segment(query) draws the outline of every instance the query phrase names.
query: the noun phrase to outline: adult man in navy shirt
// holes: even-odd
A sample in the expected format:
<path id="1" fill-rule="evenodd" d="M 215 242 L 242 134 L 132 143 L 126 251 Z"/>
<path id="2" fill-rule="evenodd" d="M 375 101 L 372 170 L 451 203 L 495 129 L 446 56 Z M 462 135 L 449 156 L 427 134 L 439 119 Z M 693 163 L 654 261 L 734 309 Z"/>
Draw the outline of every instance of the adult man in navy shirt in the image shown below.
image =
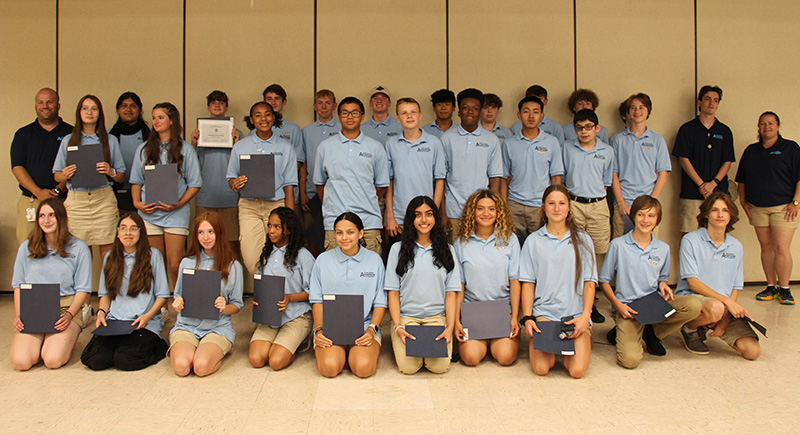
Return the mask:
<path id="1" fill-rule="evenodd" d="M 715 115 L 722 97 L 722 88 L 706 85 L 699 90 L 697 104 L 700 113 L 696 118 L 684 124 L 680 127 L 672 154 L 679 159 L 682 170 L 680 198 L 680 210 L 681 232 L 688 233 L 697 229 L 696 217 L 703 199 L 715 191 L 728 193 L 728 181 L 727 174 L 735 157 L 732 131 L 727 126 L 716 119 Z"/>
<path id="2" fill-rule="evenodd" d="M 12 172 L 18 181 L 22 194 L 17 205 L 16 237 L 19 244 L 27 238 L 36 221 L 35 211 L 41 201 L 53 197 L 63 196 L 66 183 L 57 183 L 54 178 L 52 168 L 63 137 L 71 133 L 73 128 L 59 117 L 60 102 L 58 94 L 52 88 L 43 88 L 36 95 L 35 100 L 36 120 L 18 130 L 15 134 L 10 151 Z"/>

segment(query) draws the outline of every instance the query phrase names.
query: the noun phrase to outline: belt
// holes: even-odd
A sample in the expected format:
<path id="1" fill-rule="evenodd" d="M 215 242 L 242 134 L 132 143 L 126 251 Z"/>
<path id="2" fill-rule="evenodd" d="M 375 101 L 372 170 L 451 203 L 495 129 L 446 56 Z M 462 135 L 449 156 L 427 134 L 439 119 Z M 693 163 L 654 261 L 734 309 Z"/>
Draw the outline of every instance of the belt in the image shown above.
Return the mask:
<path id="1" fill-rule="evenodd" d="M 589 198 L 574 196 L 576 195 L 571 195 L 571 199 L 580 203 L 588 204 L 602 201 L 606 199 L 606 197 Z"/>

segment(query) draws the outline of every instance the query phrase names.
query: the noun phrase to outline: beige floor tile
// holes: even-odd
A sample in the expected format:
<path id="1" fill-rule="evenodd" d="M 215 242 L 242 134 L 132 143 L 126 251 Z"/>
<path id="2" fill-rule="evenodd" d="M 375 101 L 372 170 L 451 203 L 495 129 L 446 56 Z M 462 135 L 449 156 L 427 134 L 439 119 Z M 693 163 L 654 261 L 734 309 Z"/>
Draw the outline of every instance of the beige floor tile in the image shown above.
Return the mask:
<path id="1" fill-rule="evenodd" d="M 318 385 L 315 400 L 313 407 L 314 410 L 370 410 L 374 409 L 376 394 L 373 378 L 361 379 L 354 376 L 346 376 L 340 375 L 335 378 L 321 378 Z"/>
<path id="2" fill-rule="evenodd" d="M 433 404 L 428 384 L 427 379 L 420 377 L 413 377 L 409 376 L 405 378 L 391 379 L 375 379 L 373 388 L 374 392 L 374 410 L 433 409 Z"/>
<path id="3" fill-rule="evenodd" d="M 397 434 L 412 433 L 416 435 L 439 434 L 439 428 L 437 423 L 436 412 L 430 409 L 376 409 L 373 414 L 374 434 Z"/>
<path id="4" fill-rule="evenodd" d="M 219 434 L 226 433 L 235 434 L 240 432 L 244 426 L 247 417 L 250 411 L 241 409 L 229 408 L 220 408 L 213 409 L 205 408 L 200 409 L 196 408 L 191 410 L 186 417 L 178 427 L 175 433 L 208 434 Z"/>
<path id="5" fill-rule="evenodd" d="M 72 409 L 69 407 L 69 398 L 65 397 L 63 407 L 20 406 L 9 408 L 3 416 L 2 426 L 0 429 L 3 433 L 16 434 L 34 434 L 45 433 L 63 418 L 69 414 Z"/>
<path id="6" fill-rule="evenodd" d="M 500 419 L 496 413 L 493 407 L 445 407 L 435 409 L 436 416 L 439 432 L 442 434 L 457 433 L 463 434 L 468 433 L 481 434 L 504 433 L 505 431 Z"/>
<path id="7" fill-rule="evenodd" d="M 120 434 L 139 433 L 146 428 L 147 433 L 158 434 L 174 434 L 180 425 L 188 415 L 189 410 L 168 408 L 149 405 L 145 407 L 134 407 L 118 415 L 111 425 L 109 433 L 114 434 Z"/>
<path id="8" fill-rule="evenodd" d="M 373 410 L 314 410 L 312 413 L 307 434 L 358 434 L 373 433 Z"/>
<path id="9" fill-rule="evenodd" d="M 114 424 L 114 418 L 109 419 L 108 416 L 114 416 L 123 414 L 128 411 L 129 407 L 115 403 L 111 403 L 105 402 L 103 406 L 93 407 L 84 407 L 82 406 L 71 409 L 60 418 L 57 422 L 47 429 L 46 433 L 59 434 L 71 433 L 90 434 L 100 434 L 108 432 Z"/>
<path id="10" fill-rule="evenodd" d="M 283 381 L 273 382 L 268 380 L 262 387 L 252 406 L 253 410 L 268 410 L 272 409 L 287 410 L 311 410 L 313 407 L 318 386 L 318 379 L 308 379 L 301 381 Z"/>
<path id="11" fill-rule="evenodd" d="M 284 434 L 306 434 L 311 417 L 312 411 L 308 409 L 297 410 L 289 409 L 257 410 L 255 409 L 250 411 L 244 424 L 241 429 L 241 434 L 250 434 L 259 435 L 267 433 Z"/>

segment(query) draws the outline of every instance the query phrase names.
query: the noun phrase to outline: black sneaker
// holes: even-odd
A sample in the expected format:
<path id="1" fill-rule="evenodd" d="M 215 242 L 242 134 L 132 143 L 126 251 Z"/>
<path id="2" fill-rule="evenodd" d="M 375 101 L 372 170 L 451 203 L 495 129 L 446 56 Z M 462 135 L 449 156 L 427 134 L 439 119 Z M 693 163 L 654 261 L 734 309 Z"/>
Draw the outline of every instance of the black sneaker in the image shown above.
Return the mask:
<path id="1" fill-rule="evenodd" d="M 774 286 L 767 286 L 764 290 L 760 292 L 756 295 L 756 299 L 760 301 L 770 301 L 776 299 L 778 299 L 779 295 L 778 289 Z"/>
<path id="2" fill-rule="evenodd" d="M 700 355 L 706 355 L 710 352 L 699 335 L 697 331 L 689 331 L 685 326 L 681 328 L 681 333 L 686 348 L 689 352 Z"/>
<path id="3" fill-rule="evenodd" d="M 652 325 L 645 325 L 644 327 L 643 338 L 647 352 L 652 355 L 657 356 L 662 356 L 666 355 L 666 350 L 663 346 L 660 339 L 658 339 L 654 332 Z"/>
<path id="4" fill-rule="evenodd" d="M 597 309 L 593 304 L 591 315 L 591 321 L 594 323 L 604 323 L 606 319 Z"/>
<path id="5" fill-rule="evenodd" d="M 795 301 L 791 293 L 789 288 L 780 288 L 779 291 L 779 297 L 778 297 L 780 304 L 787 305 L 795 305 Z"/>
<path id="6" fill-rule="evenodd" d="M 608 332 L 606 336 L 606 337 L 608 341 L 611 345 L 616 345 L 616 327 L 612 327 Z"/>

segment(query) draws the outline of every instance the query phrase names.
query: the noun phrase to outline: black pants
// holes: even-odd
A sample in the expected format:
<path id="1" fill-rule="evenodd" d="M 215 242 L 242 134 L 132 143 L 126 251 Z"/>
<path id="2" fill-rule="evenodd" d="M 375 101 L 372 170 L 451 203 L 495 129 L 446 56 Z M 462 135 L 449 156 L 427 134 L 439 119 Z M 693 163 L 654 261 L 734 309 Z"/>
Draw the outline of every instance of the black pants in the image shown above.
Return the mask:
<path id="1" fill-rule="evenodd" d="M 143 328 L 135 331 L 128 335 L 114 336 L 93 336 L 83 351 L 81 357 L 81 362 L 92 370 L 102 370 L 112 367 L 127 371 L 139 370 L 156 363 L 165 358 L 168 347 L 165 341 L 153 332 Z"/>

